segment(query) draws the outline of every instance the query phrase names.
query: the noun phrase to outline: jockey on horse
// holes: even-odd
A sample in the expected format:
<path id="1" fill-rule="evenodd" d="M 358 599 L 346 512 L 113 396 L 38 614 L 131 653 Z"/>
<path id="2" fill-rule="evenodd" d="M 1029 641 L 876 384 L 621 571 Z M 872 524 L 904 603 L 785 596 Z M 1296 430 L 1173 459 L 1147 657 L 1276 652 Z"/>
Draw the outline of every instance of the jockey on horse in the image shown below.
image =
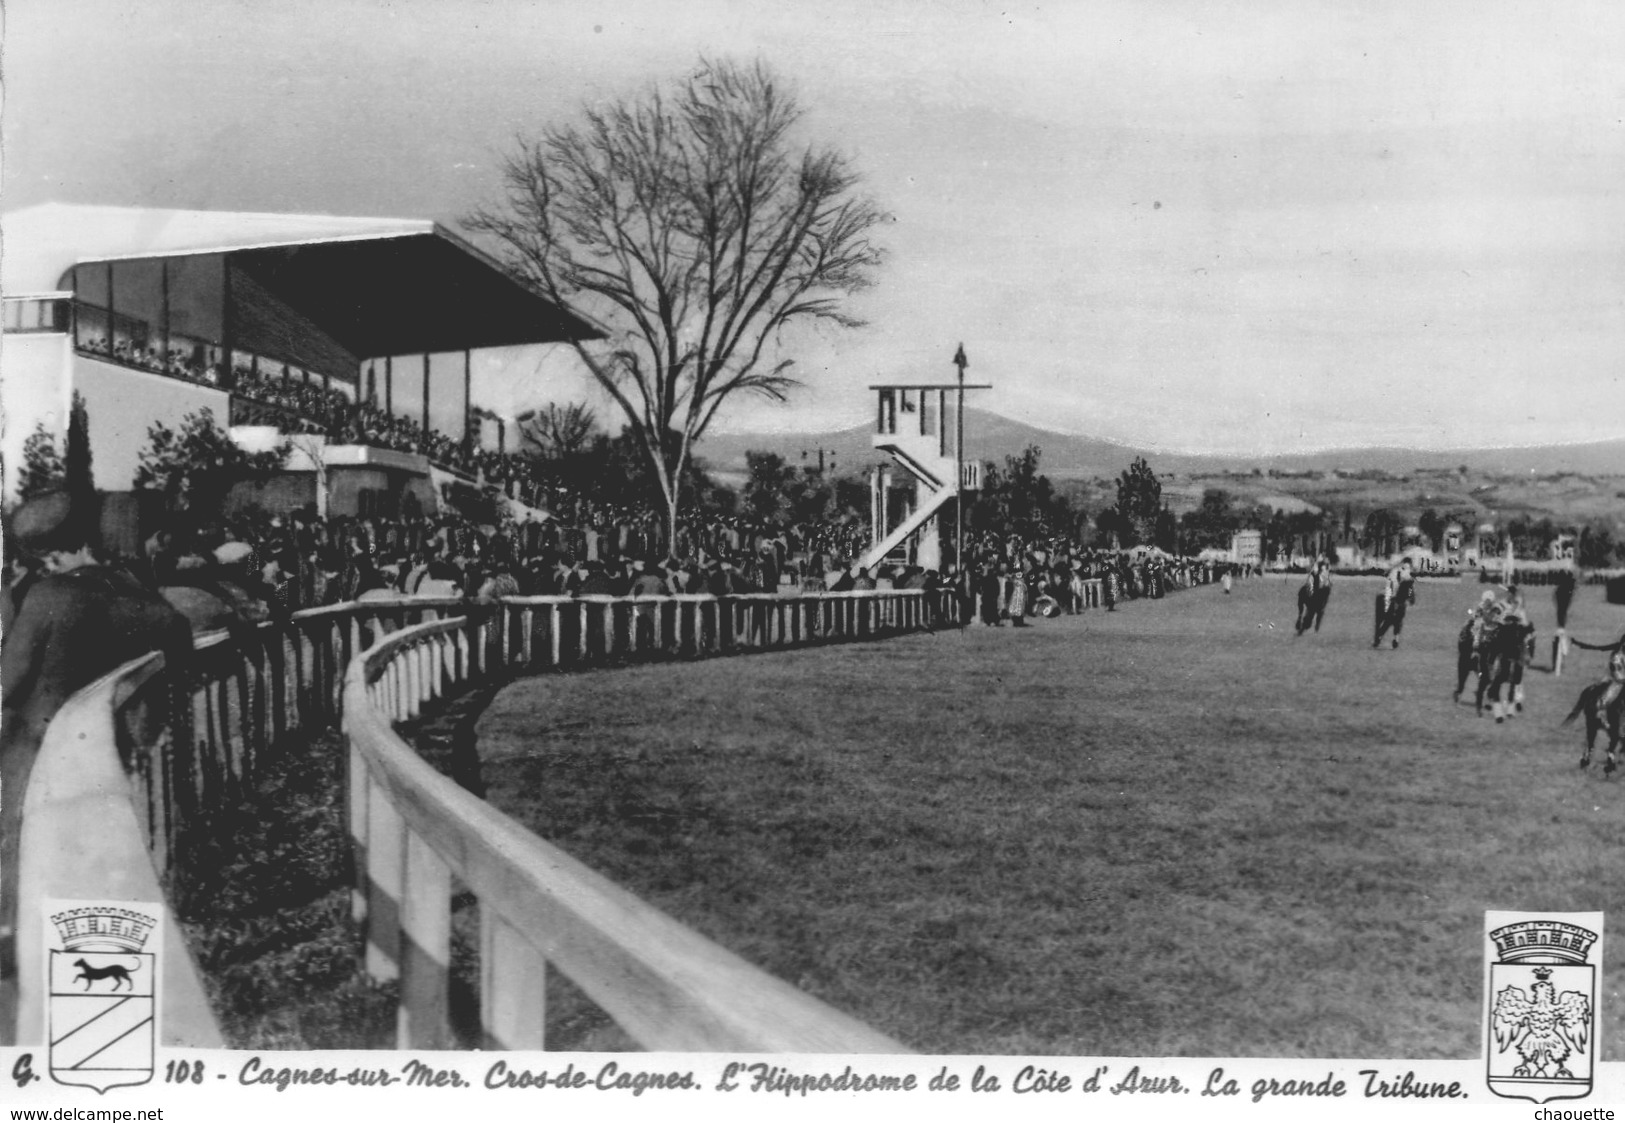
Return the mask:
<path id="1" fill-rule="evenodd" d="M 1575 639 L 1569 640 L 1574 647 L 1609 652 L 1608 677 L 1602 681 L 1608 685 L 1602 693 L 1601 704 L 1607 707 L 1617 702 L 1625 691 L 1625 633 L 1614 644 L 1591 644 Z"/>
<path id="2" fill-rule="evenodd" d="M 1296 634 L 1301 635 L 1313 624 L 1315 632 L 1319 632 L 1331 591 L 1331 573 L 1329 560 L 1323 557 L 1316 561 L 1298 592 L 1298 604 L 1296 626 Z"/>
<path id="3" fill-rule="evenodd" d="M 1494 601 L 1486 612 L 1477 655 L 1479 674 L 1477 701 L 1478 712 L 1482 713 L 1485 694 L 1492 693 L 1493 713 L 1498 723 L 1511 713 L 1522 711 L 1522 681 L 1528 650 L 1528 637 L 1533 630 L 1517 586 L 1510 585 L 1504 598 Z"/>
<path id="4" fill-rule="evenodd" d="M 1608 735 L 1604 773 L 1607 778 L 1616 770 L 1620 747 L 1625 735 L 1625 634 L 1612 648 L 1595 645 L 1583 645 L 1589 649 L 1610 650 L 1607 678 L 1584 689 L 1572 710 L 1563 722 L 1567 724 L 1583 713 L 1587 724 L 1585 753 L 1580 763 L 1581 769 L 1589 766 L 1597 732 L 1606 730 Z"/>
<path id="5" fill-rule="evenodd" d="M 1379 647 L 1381 639 L 1391 628 L 1393 633 L 1392 647 L 1397 649 L 1406 613 L 1407 607 L 1415 602 L 1414 586 L 1415 579 L 1409 558 L 1404 558 L 1387 574 L 1385 590 L 1376 597 L 1376 615 L 1373 648 Z"/>
<path id="6" fill-rule="evenodd" d="M 1477 673 L 1482 676 L 1486 672 L 1480 658 L 1486 631 L 1491 625 L 1496 599 L 1495 592 L 1485 589 L 1478 604 L 1467 612 L 1467 619 L 1458 635 L 1458 657 L 1456 685 L 1452 700 L 1458 701 L 1465 687 L 1467 676 L 1471 673 Z"/>

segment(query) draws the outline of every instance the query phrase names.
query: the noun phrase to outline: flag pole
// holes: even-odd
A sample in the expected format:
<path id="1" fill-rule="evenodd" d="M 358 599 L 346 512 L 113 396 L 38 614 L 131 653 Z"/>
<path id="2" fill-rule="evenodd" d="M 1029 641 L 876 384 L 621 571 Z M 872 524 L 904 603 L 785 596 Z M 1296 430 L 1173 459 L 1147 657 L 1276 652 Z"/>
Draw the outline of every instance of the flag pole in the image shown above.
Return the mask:
<path id="1" fill-rule="evenodd" d="M 961 574 L 966 573 L 963 551 L 964 522 L 963 517 L 964 441 L 965 370 L 968 364 L 962 343 L 960 343 L 952 360 L 957 369 L 956 441 L 955 446 L 956 521 L 955 564 Z"/>

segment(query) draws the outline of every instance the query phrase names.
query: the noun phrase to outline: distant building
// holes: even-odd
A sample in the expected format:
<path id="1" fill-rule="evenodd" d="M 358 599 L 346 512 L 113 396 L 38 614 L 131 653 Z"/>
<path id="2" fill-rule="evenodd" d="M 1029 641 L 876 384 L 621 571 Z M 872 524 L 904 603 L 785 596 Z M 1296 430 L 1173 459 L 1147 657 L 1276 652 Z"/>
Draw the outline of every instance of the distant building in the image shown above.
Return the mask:
<path id="1" fill-rule="evenodd" d="M 1263 537 L 1261 529 L 1247 529 L 1233 532 L 1230 555 L 1233 562 L 1242 565 L 1261 565 L 1263 561 Z"/>

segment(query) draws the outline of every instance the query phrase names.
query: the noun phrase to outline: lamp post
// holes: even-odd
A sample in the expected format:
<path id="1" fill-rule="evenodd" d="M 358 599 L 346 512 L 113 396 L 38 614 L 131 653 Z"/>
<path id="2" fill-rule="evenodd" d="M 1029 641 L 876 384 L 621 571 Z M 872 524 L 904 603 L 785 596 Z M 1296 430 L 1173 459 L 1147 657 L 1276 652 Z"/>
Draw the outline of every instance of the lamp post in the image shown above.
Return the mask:
<path id="1" fill-rule="evenodd" d="M 952 360 L 957 369 L 956 438 L 955 444 L 956 524 L 956 534 L 954 563 L 962 575 L 965 571 L 963 555 L 963 502 L 964 458 L 963 454 L 965 373 L 968 362 L 961 342 Z"/>

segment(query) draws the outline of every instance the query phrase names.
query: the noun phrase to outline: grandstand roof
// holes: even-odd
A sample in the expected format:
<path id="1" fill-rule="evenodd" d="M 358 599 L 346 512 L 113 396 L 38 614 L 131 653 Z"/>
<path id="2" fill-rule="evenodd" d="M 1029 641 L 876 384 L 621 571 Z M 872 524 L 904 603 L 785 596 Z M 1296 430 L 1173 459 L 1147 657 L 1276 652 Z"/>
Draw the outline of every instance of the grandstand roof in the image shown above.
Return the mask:
<path id="1" fill-rule="evenodd" d="M 229 255 L 356 354 L 366 356 L 448 351 L 597 337 L 602 333 L 584 319 L 513 280 L 495 260 L 432 220 L 139 208 L 47 203 L 9 213 L 0 218 L 0 290 L 7 295 L 41 294 L 62 289 L 69 269 L 80 263 L 224 253 Z"/>

